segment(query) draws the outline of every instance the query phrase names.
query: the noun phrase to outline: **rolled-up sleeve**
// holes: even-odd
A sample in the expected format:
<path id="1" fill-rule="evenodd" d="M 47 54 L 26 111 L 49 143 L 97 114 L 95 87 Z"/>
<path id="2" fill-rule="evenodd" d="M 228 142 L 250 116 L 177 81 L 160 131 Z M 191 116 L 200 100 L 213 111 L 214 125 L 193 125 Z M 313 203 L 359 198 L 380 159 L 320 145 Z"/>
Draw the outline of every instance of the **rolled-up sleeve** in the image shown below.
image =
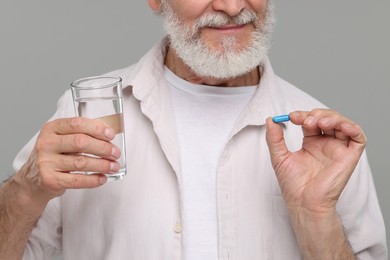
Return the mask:
<path id="1" fill-rule="evenodd" d="M 353 249 L 358 259 L 366 259 L 387 260 L 386 231 L 373 180 L 366 153 L 364 152 L 359 163 L 350 179 L 341 196 L 337 206 L 337 210 L 340 215 L 346 234 Z"/>

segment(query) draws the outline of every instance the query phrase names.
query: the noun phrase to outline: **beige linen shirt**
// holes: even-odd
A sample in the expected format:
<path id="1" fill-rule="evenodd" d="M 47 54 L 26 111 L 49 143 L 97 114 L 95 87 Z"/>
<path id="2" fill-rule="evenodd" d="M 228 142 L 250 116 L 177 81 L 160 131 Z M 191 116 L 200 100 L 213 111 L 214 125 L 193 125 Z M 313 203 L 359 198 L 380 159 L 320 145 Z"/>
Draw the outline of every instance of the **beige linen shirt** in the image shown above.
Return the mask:
<path id="1" fill-rule="evenodd" d="M 186 227 L 182 225 L 181 176 L 179 151 L 174 118 L 168 84 L 163 74 L 166 39 L 158 44 L 135 65 L 108 74 L 122 77 L 124 85 L 124 107 L 127 156 L 127 175 L 124 180 L 112 182 L 95 189 L 69 190 L 61 197 L 51 200 L 32 233 L 27 246 L 24 259 L 48 259 L 51 254 L 62 254 L 64 260 L 89 259 L 183 260 L 183 231 Z M 283 114 L 296 110 L 310 110 L 324 105 L 275 75 L 268 60 L 264 60 L 262 68 L 262 77 L 256 94 L 238 118 L 220 159 L 217 171 L 217 196 L 219 260 L 302 259 L 283 198 L 272 168 L 265 139 L 265 119 L 270 116 Z M 385 229 L 366 155 L 364 154 L 336 206 L 352 248 L 361 259 L 387 259 Z M 301 129 L 288 122 L 285 127 L 285 138 L 291 151 L 300 149 L 302 140 Z M 67 91 L 59 101 L 57 111 L 52 119 L 74 116 L 71 93 Z M 35 136 L 23 149 L 13 163 L 16 171 L 26 161 L 35 141 Z"/>

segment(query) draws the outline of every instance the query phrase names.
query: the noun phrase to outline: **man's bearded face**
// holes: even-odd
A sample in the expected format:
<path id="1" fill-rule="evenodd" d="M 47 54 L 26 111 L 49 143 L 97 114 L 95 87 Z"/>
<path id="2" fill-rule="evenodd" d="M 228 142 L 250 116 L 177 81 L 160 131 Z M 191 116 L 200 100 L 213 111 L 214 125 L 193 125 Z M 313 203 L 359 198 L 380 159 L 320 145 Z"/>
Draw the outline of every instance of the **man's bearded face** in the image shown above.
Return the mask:
<path id="1" fill-rule="evenodd" d="M 161 10 L 164 21 L 164 25 L 170 39 L 170 45 L 178 56 L 188 66 L 200 77 L 208 77 L 220 79 L 224 79 L 233 78 L 250 72 L 260 64 L 266 56 L 270 47 L 271 37 L 273 29 L 274 19 L 274 9 L 271 1 L 268 1 L 261 15 L 254 10 L 244 9 L 236 16 L 230 16 L 224 12 L 208 12 L 201 15 L 192 22 L 184 22 L 182 17 L 176 12 L 169 0 L 163 0 Z"/>

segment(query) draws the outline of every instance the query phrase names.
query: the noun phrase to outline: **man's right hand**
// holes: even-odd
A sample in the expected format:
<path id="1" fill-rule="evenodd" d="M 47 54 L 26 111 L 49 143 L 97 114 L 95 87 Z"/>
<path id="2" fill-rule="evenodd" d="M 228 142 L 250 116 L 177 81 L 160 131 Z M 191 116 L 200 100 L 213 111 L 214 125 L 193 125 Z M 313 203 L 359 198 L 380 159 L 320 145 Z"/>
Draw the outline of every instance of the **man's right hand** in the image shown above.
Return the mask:
<path id="1" fill-rule="evenodd" d="M 110 173 L 118 171 L 120 166 L 116 161 L 120 156 L 120 149 L 110 142 L 115 136 L 114 130 L 100 121 L 79 117 L 73 118 L 59 119 L 45 124 L 42 128 L 30 157 L 26 163 L 14 177 L 16 181 L 29 191 L 29 194 L 42 203 L 46 204 L 51 199 L 55 197 L 60 196 L 68 189 L 92 188 L 97 187 L 103 184 L 107 181 L 107 177 L 102 174 L 84 175 L 86 174 L 73 174 L 70 172 L 87 172 Z M 95 158 L 83 155 L 83 153 L 93 155 L 100 158 Z"/>
<path id="2" fill-rule="evenodd" d="M 22 259 L 27 241 L 37 220 L 51 199 L 62 195 L 68 189 L 92 188 L 100 186 L 108 180 L 104 174 L 74 174 L 70 172 L 87 172 L 110 173 L 119 171 L 119 165 L 116 161 L 120 156 L 120 149 L 109 142 L 115 137 L 114 130 L 100 121 L 83 118 L 67 118 L 53 121 L 44 125 L 41 130 L 29 159 L 19 171 L 11 178 L 0 186 L 0 259 Z M 90 154 L 96 156 L 95 158 L 83 155 Z"/>

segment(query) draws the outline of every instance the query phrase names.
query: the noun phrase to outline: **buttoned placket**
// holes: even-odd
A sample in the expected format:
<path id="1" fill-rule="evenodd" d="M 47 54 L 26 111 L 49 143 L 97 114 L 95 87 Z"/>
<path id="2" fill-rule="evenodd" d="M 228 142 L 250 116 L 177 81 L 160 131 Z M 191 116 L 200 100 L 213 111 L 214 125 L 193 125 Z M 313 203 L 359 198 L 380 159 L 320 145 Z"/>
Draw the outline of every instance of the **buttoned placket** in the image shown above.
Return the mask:
<path id="1" fill-rule="evenodd" d="M 231 145 L 229 141 L 225 147 L 219 162 L 217 170 L 217 206 L 218 218 L 219 240 L 219 260 L 228 260 L 237 259 L 236 255 L 238 242 L 237 225 L 237 220 L 235 215 L 237 211 L 237 208 L 234 191 L 234 185 L 233 181 L 235 177 L 231 164 Z"/>
<path id="2" fill-rule="evenodd" d="M 238 173 L 233 170 L 232 148 L 236 139 L 235 137 L 248 126 L 255 126 L 264 125 L 265 121 L 264 115 L 260 109 L 258 104 L 261 94 L 258 89 L 254 97 L 244 110 L 237 121 L 230 136 L 220 159 L 218 168 L 217 169 L 217 204 L 219 236 L 219 260 L 240 260 L 238 248 L 239 248 L 237 218 L 238 211 L 237 196 L 235 186 L 237 183 Z M 259 86 L 260 89 L 268 79 L 262 81 Z"/>
<path id="3" fill-rule="evenodd" d="M 143 113 L 152 121 L 155 132 L 160 142 L 163 151 L 168 161 L 172 167 L 172 174 L 174 174 L 177 180 L 178 190 L 177 198 L 179 207 L 176 211 L 175 219 L 172 220 L 172 260 L 183 260 L 184 256 L 183 251 L 183 233 L 182 214 L 181 183 L 180 158 L 174 118 L 173 117 L 174 113 L 173 113 L 169 89 L 165 78 L 161 76 L 154 82 L 149 82 L 155 86 L 149 93 L 142 96 L 141 107 Z"/>

